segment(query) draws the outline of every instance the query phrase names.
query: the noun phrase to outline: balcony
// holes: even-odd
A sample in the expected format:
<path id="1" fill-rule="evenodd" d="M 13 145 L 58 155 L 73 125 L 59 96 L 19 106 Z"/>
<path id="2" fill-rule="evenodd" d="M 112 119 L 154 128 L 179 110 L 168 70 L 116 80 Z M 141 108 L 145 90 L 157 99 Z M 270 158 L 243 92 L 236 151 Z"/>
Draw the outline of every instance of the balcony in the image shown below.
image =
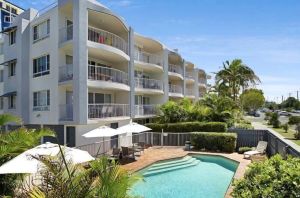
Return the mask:
<path id="1" fill-rule="evenodd" d="M 73 121 L 73 104 L 61 104 L 63 105 L 59 105 L 60 116 L 59 120 L 60 118 L 60 121 Z"/>
<path id="2" fill-rule="evenodd" d="M 89 85 L 90 86 L 106 88 L 118 89 L 125 90 L 129 91 L 129 86 L 128 75 L 127 73 L 117 69 L 107 67 L 90 65 L 88 67 L 88 80 L 90 80 Z"/>
<path id="3" fill-rule="evenodd" d="M 204 79 L 199 79 L 198 82 L 199 86 L 204 87 L 206 87 L 206 80 Z"/>
<path id="4" fill-rule="evenodd" d="M 157 105 L 135 105 L 135 117 L 151 117 L 156 116 L 158 112 L 157 109 Z"/>
<path id="5" fill-rule="evenodd" d="M 177 85 L 173 85 L 169 84 L 169 96 L 178 97 L 183 97 L 183 90 L 181 86 Z"/>
<path id="6" fill-rule="evenodd" d="M 195 98 L 195 96 L 194 92 L 192 88 L 186 88 L 186 96 L 189 98 Z"/>
<path id="7" fill-rule="evenodd" d="M 162 81 L 154 79 L 140 78 L 135 78 L 135 87 L 137 92 L 154 93 L 163 93 L 163 85 Z"/>
<path id="8" fill-rule="evenodd" d="M 186 72 L 185 75 L 185 79 L 187 83 L 191 83 L 190 84 L 195 82 L 194 77 L 194 73 L 192 72 Z"/>
<path id="9" fill-rule="evenodd" d="M 162 62 L 162 57 L 158 55 L 145 52 L 143 52 L 135 51 L 135 58 L 134 56 L 136 63 L 135 61 L 136 66 L 140 67 L 140 68 L 145 70 L 143 71 L 163 71 Z"/>
<path id="10" fill-rule="evenodd" d="M 73 39 L 73 25 L 69 25 L 69 26 L 61 28 L 59 31 L 59 39 L 60 43 L 63 43 Z"/>
<path id="11" fill-rule="evenodd" d="M 115 104 L 111 103 L 109 104 L 89 104 L 88 107 L 88 118 L 91 119 L 106 119 L 113 118 L 118 117 L 116 118 L 124 117 L 128 117 L 129 115 L 129 105 L 127 104 Z"/>
<path id="12" fill-rule="evenodd" d="M 168 69 L 170 77 L 173 76 L 178 78 L 183 79 L 183 71 L 181 67 L 182 66 L 170 64 L 169 65 Z"/>
<path id="13" fill-rule="evenodd" d="M 63 82 L 71 80 L 73 80 L 73 65 L 71 64 L 67 64 L 69 65 L 60 66 L 59 69 L 59 82 Z"/>
<path id="14" fill-rule="evenodd" d="M 94 42 L 101 44 L 107 45 L 118 49 L 122 51 L 126 54 L 128 55 L 128 45 L 126 41 L 122 38 L 114 34 L 104 30 L 96 28 L 90 27 L 88 29 L 88 40 Z"/>

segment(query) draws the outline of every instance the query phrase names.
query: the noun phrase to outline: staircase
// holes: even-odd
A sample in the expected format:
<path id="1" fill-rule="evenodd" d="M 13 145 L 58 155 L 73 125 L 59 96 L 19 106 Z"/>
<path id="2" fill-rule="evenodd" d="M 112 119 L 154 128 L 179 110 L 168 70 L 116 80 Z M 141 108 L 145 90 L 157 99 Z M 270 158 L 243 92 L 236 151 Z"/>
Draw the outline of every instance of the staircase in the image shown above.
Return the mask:
<path id="1" fill-rule="evenodd" d="M 200 161 L 190 156 L 186 156 L 186 157 L 179 159 L 169 161 L 165 162 L 157 163 L 151 166 L 143 175 L 145 177 L 163 173 L 181 169 L 198 165 L 198 164 Z"/>

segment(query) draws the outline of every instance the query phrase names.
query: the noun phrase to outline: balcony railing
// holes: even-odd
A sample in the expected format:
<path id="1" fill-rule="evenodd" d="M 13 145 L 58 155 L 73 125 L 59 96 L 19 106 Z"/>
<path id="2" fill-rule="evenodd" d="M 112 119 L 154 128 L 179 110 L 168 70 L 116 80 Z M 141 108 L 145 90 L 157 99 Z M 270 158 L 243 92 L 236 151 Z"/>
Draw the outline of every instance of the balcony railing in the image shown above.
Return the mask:
<path id="1" fill-rule="evenodd" d="M 200 79 L 197 81 L 201 84 L 206 84 L 206 80 L 204 79 Z"/>
<path id="2" fill-rule="evenodd" d="M 193 74 L 194 76 L 193 72 L 186 72 L 185 75 L 186 79 L 187 78 L 193 79 L 194 78 Z"/>
<path id="3" fill-rule="evenodd" d="M 60 43 L 65 42 L 69 40 L 72 40 L 73 38 L 73 25 L 69 25 L 65 27 L 64 27 L 59 30 L 60 42 L 62 42 Z"/>
<path id="4" fill-rule="evenodd" d="M 158 111 L 157 110 L 157 105 L 135 105 L 135 115 L 138 116 L 154 115 L 156 115 Z"/>
<path id="5" fill-rule="evenodd" d="M 177 85 L 169 85 L 169 92 L 174 93 L 178 93 L 182 94 L 182 87 Z"/>
<path id="6" fill-rule="evenodd" d="M 168 71 L 170 72 L 177 73 L 182 75 L 183 74 L 183 70 L 182 70 L 181 66 L 177 65 L 169 64 Z"/>
<path id="7" fill-rule="evenodd" d="M 88 30 L 88 40 L 94 42 L 103 44 L 111 46 L 119 49 L 128 54 L 128 45 L 126 41 L 122 38 L 112 33 L 100 29 L 89 27 Z"/>
<path id="8" fill-rule="evenodd" d="M 108 81 L 112 82 L 125 84 L 128 85 L 128 74 L 122 71 L 116 69 L 100 66 L 89 65 L 88 68 L 88 79 L 92 80 L 103 81 Z"/>
<path id="9" fill-rule="evenodd" d="M 61 104 L 63 105 L 59 105 L 60 116 L 60 120 L 63 121 L 72 121 L 73 119 L 73 104 Z"/>
<path id="10" fill-rule="evenodd" d="M 135 78 L 135 88 L 153 89 L 158 90 L 163 90 L 163 85 L 162 81 L 153 79 L 141 78 Z"/>
<path id="11" fill-rule="evenodd" d="M 68 65 L 60 66 L 59 69 L 59 82 L 62 82 L 66 81 L 74 79 L 73 78 L 73 65 L 71 64 L 66 64 Z"/>
<path id="12" fill-rule="evenodd" d="M 129 105 L 127 104 L 89 104 L 88 107 L 88 118 L 91 119 L 97 119 L 115 117 L 120 117 L 129 116 Z"/>
<path id="13" fill-rule="evenodd" d="M 193 96 L 194 94 L 193 89 L 191 88 L 187 88 L 186 91 L 186 95 Z"/>
<path id="14" fill-rule="evenodd" d="M 135 51 L 135 60 L 147 63 L 155 64 L 161 66 L 162 66 L 162 57 L 158 55 L 152 54 L 145 52 L 143 52 Z"/>

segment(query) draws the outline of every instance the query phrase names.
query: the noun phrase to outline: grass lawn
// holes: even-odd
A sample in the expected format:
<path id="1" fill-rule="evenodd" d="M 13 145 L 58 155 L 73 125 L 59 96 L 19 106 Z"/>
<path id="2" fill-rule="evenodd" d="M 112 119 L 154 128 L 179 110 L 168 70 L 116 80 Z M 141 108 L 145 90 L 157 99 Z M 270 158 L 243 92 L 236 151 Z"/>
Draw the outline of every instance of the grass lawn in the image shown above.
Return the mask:
<path id="1" fill-rule="evenodd" d="M 290 140 L 294 142 L 295 143 L 300 146 L 300 140 L 296 140 L 294 137 L 294 135 L 295 131 L 290 129 L 289 129 L 287 133 L 281 128 L 273 128 L 273 127 L 269 125 L 269 127 L 273 129 L 273 130 L 277 132 L 281 135 L 285 137 L 285 138 Z"/>

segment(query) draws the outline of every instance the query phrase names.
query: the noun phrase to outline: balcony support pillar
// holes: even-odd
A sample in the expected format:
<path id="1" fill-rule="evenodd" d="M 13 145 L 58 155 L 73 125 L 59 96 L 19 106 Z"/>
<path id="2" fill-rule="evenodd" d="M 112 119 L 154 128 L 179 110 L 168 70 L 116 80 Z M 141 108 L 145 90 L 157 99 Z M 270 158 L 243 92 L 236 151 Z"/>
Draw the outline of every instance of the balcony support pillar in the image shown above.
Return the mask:
<path id="1" fill-rule="evenodd" d="M 87 77 L 87 65 L 88 61 L 87 59 L 88 55 L 87 46 L 88 17 L 87 6 L 87 1 L 77 0 L 73 0 L 73 60 L 73 103 L 74 109 L 73 107 L 74 112 L 73 117 L 74 121 L 80 124 L 86 124 L 88 116 L 87 109 L 88 104 L 87 100 L 88 96 Z"/>
<path id="2" fill-rule="evenodd" d="M 165 48 L 163 52 L 163 56 L 162 59 L 163 57 L 162 63 L 163 61 L 163 71 L 164 69 L 163 78 L 163 82 L 164 94 L 162 104 L 163 104 L 169 100 L 169 78 L 168 74 L 169 68 L 169 60 L 168 62 L 169 51 L 166 49 Z"/>
<path id="3" fill-rule="evenodd" d="M 128 63 L 128 68 L 129 84 L 130 88 L 129 101 L 129 114 L 131 119 L 133 119 L 135 115 L 134 116 L 135 112 L 135 94 L 134 96 L 135 90 L 135 86 L 134 69 L 134 31 L 132 27 L 130 27 L 128 36 L 129 38 L 128 53 L 129 51 L 130 60 Z"/>

